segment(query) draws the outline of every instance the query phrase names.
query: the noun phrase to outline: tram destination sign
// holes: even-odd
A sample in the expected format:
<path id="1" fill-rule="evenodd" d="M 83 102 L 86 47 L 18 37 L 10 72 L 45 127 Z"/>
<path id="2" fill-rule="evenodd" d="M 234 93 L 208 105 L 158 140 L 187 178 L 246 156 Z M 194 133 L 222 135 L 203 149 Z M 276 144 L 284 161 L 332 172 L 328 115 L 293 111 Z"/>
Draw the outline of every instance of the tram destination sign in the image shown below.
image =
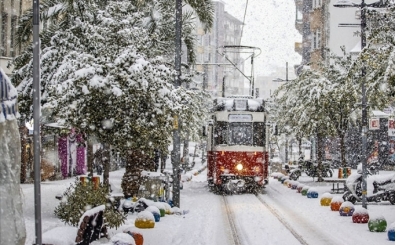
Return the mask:
<path id="1" fill-rule="evenodd" d="M 252 116 L 251 114 L 230 114 L 229 117 L 229 122 L 251 122 L 253 117 Z"/>

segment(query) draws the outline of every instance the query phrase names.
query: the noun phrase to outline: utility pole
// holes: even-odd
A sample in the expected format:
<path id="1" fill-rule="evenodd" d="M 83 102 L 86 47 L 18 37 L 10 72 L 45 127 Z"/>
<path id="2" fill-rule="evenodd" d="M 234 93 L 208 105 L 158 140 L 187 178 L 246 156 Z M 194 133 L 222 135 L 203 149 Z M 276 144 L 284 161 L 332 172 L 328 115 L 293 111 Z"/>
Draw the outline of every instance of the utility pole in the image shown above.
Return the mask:
<path id="1" fill-rule="evenodd" d="M 367 172 L 367 152 L 366 154 L 367 148 L 367 112 L 366 91 L 365 84 L 365 80 L 366 72 L 365 65 L 363 62 L 362 71 L 361 69 L 362 83 L 362 138 L 362 192 L 362 207 L 367 209 Z M 366 1 L 362 0 L 361 5 L 361 52 L 366 45 L 366 40 L 365 31 L 366 25 L 365 6 L 365 2 Z"/>
<path id="2" fill-rule="evenodd" d="M 36 245 L 41 245 L 42 243 L 41 209 L 41 170 L 40 147 L 41 142 L 40 135 L 40 78 L 40 54 L 39 23 L 39 0 L 33 0 L 33 118 L 34 122 L 33 129 L 34 162 L 34 189 L 35 211 L 35 223 Z"/>
<path id="3" fill-rule="evenodd" d="M 362 135 L 362 207 L 367 209 L 367 130 L 368 121 L 367 114 L 367 103 L 365 82 L 366 70 L 365 64 L 363 63 L 361 70 L 362 88 L 361 86 L 362 96 L 362 127 L 361 131 Z M 361 14 L 361 21 L 360 25 L 361 31 L 361 53 L 366 45 L 366 37 L 365 33 L 366 25 L 366 7 L 381 8 L 386 7 L 388 1 L 381 0 L 373 3 L 367 4 L 362 0 L 360 4 L 352 3 L 345 1 L 339 1 L 332 6 L 342 8 L 347 8 L 351 7 L 356 8 L 356 7 L 360 8 Z M 342 26 L 356 26 L 356 24 L 339 24 Z"/>
<path id="4" fill-rule="evenodd" d="M 174 206 L 180 207 L 180 137 L 179 120 L 177 115 L 174 115 L 173 132 L 173 147 L 172 154 L 173 180 L 173 193 L 172 197 Z M 182 21 L 182 0 L 176 0 L 176 5 L 175 28 L 175 69 L 177 73 L 176 78 L 174 84 L 176 88 L 180 87 L 181 83 L 181 43 Z"/>

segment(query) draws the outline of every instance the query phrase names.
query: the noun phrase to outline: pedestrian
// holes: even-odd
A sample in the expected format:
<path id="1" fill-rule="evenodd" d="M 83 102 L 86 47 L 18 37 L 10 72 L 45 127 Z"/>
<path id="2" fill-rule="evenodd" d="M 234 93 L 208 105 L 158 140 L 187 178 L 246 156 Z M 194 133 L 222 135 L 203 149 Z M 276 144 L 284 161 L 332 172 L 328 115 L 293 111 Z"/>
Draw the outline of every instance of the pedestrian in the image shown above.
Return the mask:
<path id="1" fill-rule="evenodd" d="M 0 244 L 25 245 L 26 235 L 25 223 L 23 215 L 20 181 L 21 155 L 21 144 L 17 121 L 19 115 L 17 111 L 17 91 L 4 71 L 0 67 L 0 157 L 0 233 Z"/>

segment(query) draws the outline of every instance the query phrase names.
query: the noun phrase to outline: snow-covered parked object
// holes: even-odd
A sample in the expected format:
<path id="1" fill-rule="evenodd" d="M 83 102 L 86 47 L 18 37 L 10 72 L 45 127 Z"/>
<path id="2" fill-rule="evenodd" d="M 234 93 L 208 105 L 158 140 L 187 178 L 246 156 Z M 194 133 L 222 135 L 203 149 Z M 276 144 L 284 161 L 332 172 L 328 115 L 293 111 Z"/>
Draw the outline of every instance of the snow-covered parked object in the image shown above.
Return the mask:
<path id="1" fill-rule="evenodd" d="M 318 198 L 319 195 L 317 189 L 312 187 L 308 189 L 307 194 L 307 198 Z"/>
<path id="2" fill-rule="evenodd" d="M 149 211 L 144 210 L 144 211 L 139 212 L 135 220 L 135 226 L 138 228 L 143 228 L 141 229 L 150 228 L 154 228 L 155 224 L 155 219 L 153 214 Z"/>
<path id="3" fill-rule="evenodd" d="M 362 207 L 358 206 L 354 208 L 356 209 L 355 210 L 352 216 L 352 219 L 353 223 L 368 223 L 369 219 L 369 215 L 368 210 Z"/>
<path id="4" fill-rule="evenodd" d="M 354 203 L 348 202 L 350 201 L 346 201 L 342 203 L 339 209 L 339 212 L 341 216 L 352 216 L 355 210 L 355 208 L 353 204 Z"/>
<path id="5" fill-rule="evenodd" d="M 149 206 L 153 205 L 154 201 L 146 199 L 147 198 L 141 198 L 138 200 L 137 201 L 134 206 L 134 211 L 136 212 L 140 212 L 144 210 Z"/>
<path id="6" fill-rule="evenodd" d="M 327 193 L 323 193 L 321 197 L 320 202 L 321 206 L 330 206 L 331 201 L 333 197 L 334 196 L 330 193 L 326 192 Z"/>
<path id="7" fill-rule="evenodd" d="M 110 240 L 110 241 L 112 244 L 113 245 L 136 245 L 134 238 L 130 235 L 126 233 L 116 233 Z"/>
<path id="8" fill-rule="evenodd" d="M 331 210 L 334 211 L 339 211 L 340 207 L 344 201 L 342 197 L 340 196 L 334 196 L 331 201 L 330 206 Z"/>
<path id="9" fill-rule="evenodd" d="M 67 245 L 73 245 L 77 243 L 75 243 L 77 232 L 78 231 L 76 227 L 69 226 L 66 226 L 62 227 L 56 227 L 47 231 L 43 233 L 42 238 L 42 243 L 45 244 Z"/>
<path id="10" fill-rule="evenodd" d="M 304 186 L 301 191 L 301 194 L 304 196 L 306 196 L 309 188 L 311 187 L 307 186 Z"/>
<path id="11" fill-rule="evenodd" d="M 383 215 L 376 215 L 378 216 L 370 217 L 370 218 L 368 222 L 368 227 L 371 232 L 385 232 L 387 227 L 387 222 Z"/>
<path id="12" fill-rule="evenodd" d="M 152 212 L 151 213 L 153 214 L 155 221 L 155 222 L 159 222 L 160 220 L 161 214 L 159 208 L 157 208 L 157 207 L 153 205 L 148 207 L 147 206 L 146 211 Z"/>
<path id="13" fill-rule="evenodd" d="M 165 207 L 164 202 L 155 202 L 152 204 L 158 208 L 160 212 L 160 216 L 163 217 L 164 217 L 166 212 L 165 211 Z"/>
<path id="14" fill-rule="evenodd" d="M 133 214 L 134 210 L 134 209 L 136 202 L 133 202 L 131 199 L 127 198 L 129 199 L 125 199 L 122 204 L 122 208 L 125 213 L 132 212 Z"/>
<path id="15" fill-rule="evenodd" d="M 297 193 L 301 193 L 302 190 L 305 185 L 301 183 L 300 182 L 297 186 L 296 191 L 297 189 Z"/>
<path id="16" fill-rule="evenodd" d="M 125 228 L 123 232 L 133 237 L 134 241 L 135 241 L 136 245 L 143 245 L 144 241 L 143 235 L 141 233 L 137 232 L 135 227 L 133 226 L 134 227 L 129 227 Z"/>
<path id="17" fill-rule="evenodd" d="M 389 226 L 387 234 L 389 240 L 391 241 L 395 241 L 395 223 L 393 223 Z"/>

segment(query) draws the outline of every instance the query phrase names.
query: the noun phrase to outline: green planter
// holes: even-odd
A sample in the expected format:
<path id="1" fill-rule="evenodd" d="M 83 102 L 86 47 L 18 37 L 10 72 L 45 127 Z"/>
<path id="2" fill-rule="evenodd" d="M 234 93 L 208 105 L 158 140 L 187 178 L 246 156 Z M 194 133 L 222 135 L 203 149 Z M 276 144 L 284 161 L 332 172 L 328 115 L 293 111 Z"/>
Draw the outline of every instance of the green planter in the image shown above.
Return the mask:
<path id="1" fill-rule="evenodd" d="M 165 209 L 159 209 L 160 211 L 160 216 L 163 217 L 165 216 Z"/>
<path id="2" fill-rule="evenodd" d="M 387 227 L 387 223 L 385 219 L 386 218 L 381 217 L 381 218 L 370 219 L 368 223 L 369 230 L 372 232 L 385 232 Z"/>

